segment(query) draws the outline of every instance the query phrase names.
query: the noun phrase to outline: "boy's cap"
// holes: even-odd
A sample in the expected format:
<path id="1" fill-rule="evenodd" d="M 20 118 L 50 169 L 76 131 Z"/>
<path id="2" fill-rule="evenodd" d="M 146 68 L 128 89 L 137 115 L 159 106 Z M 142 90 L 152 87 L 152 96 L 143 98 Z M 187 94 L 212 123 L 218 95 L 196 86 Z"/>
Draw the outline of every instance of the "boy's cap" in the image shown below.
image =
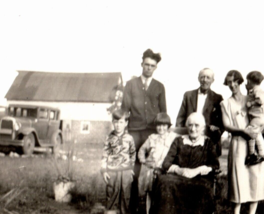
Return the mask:
<path id="1" fill-rule="evenodd" d="M 164 112 L 160 112 L 162 113 L 158 113 L 155 120 L 155 124 L 168 124 L 169 126 L 173 125 L 171 123 L 171 120 L 168 114 Z"/>

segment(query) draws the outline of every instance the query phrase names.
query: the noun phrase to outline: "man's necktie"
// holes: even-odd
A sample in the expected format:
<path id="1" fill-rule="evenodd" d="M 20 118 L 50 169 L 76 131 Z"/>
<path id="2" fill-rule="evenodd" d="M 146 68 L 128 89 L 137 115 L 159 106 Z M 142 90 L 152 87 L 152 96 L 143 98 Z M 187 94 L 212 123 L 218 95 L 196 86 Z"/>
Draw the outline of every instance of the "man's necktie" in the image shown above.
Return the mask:
<path id="1" fill-rule="evenodd" d="M 145 91 L 147 91 L 148 85 L 147 86 L 147 81 L 145 81 L 144 86 Z"/>

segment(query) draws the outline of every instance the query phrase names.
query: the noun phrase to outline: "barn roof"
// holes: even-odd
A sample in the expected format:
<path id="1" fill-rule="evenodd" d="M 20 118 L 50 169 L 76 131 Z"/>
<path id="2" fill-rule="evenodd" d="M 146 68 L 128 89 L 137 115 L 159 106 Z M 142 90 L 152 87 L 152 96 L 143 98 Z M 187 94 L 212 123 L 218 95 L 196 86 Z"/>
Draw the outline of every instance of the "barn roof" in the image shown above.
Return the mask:
<path id="1" fill-rule="evenodd" d="M 18 71 L 18 75 L 7 93 L 5 97 L 8 100 L 38 101 L 69 102 L 111 102 L 110 96 L 113 91 L 118 84 L 122 83 L 122 77 L 120 72 L 110 73 L 64 73 L 44 72 L 22 71 Z"/>

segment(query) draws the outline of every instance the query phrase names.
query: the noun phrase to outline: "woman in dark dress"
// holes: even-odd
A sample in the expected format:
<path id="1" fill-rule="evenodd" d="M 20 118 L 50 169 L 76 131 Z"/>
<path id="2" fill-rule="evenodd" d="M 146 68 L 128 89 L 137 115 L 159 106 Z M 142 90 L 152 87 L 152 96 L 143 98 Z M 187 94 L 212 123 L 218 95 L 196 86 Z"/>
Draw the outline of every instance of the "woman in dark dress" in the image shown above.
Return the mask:
<path id="1" fill-rule="evenodd" d="M 184 135 L 175 139 L 171 146 L 162 166 L 162 170 L 167 174 L 159 175 L 157 178 L 153 194 L 153 203 L 150 212 L 152 214 L 171 214 L 180 213 L 184 214 L 193 213 L 191 214 L 199 213 L 203 214 L 212 213 L 214 209 L 213 194 L 213 171 L 219 168 L 219 162 L 218 160 L 215 146 L 209 138 L 204 135 L 205 121 L 202 114 L 195 112 L 190 115 L 186 121 L 186 125 L 188 129 L 188 135 Z"/>

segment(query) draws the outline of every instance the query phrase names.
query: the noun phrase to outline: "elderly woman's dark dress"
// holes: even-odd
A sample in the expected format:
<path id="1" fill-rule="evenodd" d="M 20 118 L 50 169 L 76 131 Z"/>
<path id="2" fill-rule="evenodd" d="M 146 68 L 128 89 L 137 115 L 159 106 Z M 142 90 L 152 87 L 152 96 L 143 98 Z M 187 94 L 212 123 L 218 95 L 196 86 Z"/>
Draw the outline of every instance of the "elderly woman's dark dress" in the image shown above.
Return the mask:
<path id="1" fill-rule="evenodd" d="M 158 176 L 156 183 L 155 190 L 153 193 L 153 202 L 150 213 L 153 214 L 168 214 L 181 213 L 185 214 L 190 213 L 199 213 L 203 214 L 208 213 L 212 213 L 214 208 L 213 195 L 213 176 L 211 172 L 207 175 L 198 175 L 192 178 L 187 178 L 183 176 L 175 174 L 166 174 Z M 203 165 L 209 166 L 214 170 L 219 168 L 219 162 L 217 157 L 216 148 L 209 138 L 202 136 L 202 139 L 193 144 L 189 139 L 189 135 L 187 135 L 176 138 L 173 142 L 167 155 L 163 163 L 163 169 L 166 173 L 172 164 L 178 165 L 182 168 L 189 168 L 193 169 Z"/>

